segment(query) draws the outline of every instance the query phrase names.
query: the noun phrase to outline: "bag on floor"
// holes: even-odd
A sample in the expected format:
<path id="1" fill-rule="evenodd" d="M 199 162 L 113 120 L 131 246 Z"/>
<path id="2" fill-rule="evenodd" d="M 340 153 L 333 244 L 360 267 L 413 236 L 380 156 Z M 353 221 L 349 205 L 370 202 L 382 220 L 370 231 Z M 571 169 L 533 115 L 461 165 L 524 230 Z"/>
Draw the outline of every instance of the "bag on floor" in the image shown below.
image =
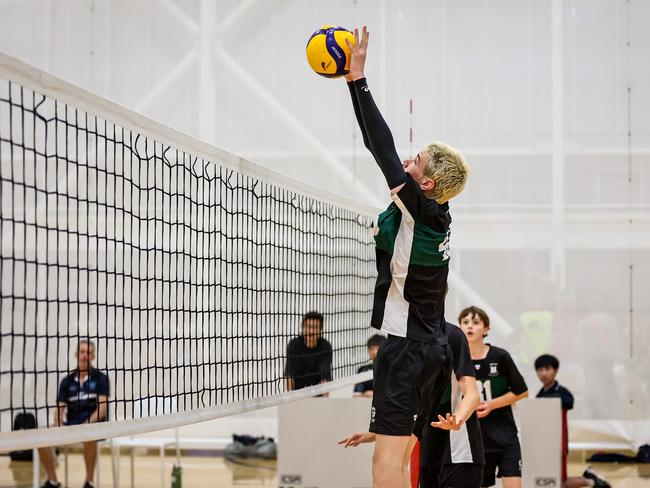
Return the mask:
<path id="1" fill-rule="evenodd" d="M 36 418 L 32 413 L 24 412 L 16 415 L 13 423 L 12 430 L 14 431 L 31 429 L 35 429 L 37 426 Z M 30 449 L 26 450 L 10 451 L 9 455 L 12 461 L 33 461 L 33 451 Z"/>
<path id="2" fill-rule="evenodd" d="M 650 445 L 646 444 L 641 446 L 640 446 L 636 457 L 636 461 L 639 463 L 650 463 Z"/>

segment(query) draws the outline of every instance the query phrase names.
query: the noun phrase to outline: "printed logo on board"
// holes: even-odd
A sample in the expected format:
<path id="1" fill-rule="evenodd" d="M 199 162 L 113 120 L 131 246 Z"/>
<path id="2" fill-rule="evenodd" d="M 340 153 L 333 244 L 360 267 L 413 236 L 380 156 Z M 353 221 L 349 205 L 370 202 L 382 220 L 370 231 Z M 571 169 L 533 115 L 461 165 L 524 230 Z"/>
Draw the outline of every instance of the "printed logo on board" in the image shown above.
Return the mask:
<path id="1" fill-rule="evenodd" d="M 536 478 L 535 479 L 535 486 L 538 487 L 557 487 L 557 478 L 553 477 L 538 477 Z"/>
<path id="2" fill-rule="evenodd" d="M 285 484 L 293 485 L 302 484 L 302 476 L 298 474 L 282 474 L 280 477 L 280 482 L 283 484 L 287 483 Z"/>

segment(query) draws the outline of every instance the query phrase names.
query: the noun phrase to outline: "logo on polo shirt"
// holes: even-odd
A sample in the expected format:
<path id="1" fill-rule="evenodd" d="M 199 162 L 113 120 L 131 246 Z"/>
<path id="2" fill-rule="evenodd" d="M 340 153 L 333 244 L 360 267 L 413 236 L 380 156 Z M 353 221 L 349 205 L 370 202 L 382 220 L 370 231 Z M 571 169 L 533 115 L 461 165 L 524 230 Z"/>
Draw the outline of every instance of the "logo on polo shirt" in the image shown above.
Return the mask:
<path id="1" fill-rule="evenodd" d="M 489 376 L 498 376 L 498 369 L 497 371 L 498 364 L 496 363 L 490 363 L 490 367 Z"/>

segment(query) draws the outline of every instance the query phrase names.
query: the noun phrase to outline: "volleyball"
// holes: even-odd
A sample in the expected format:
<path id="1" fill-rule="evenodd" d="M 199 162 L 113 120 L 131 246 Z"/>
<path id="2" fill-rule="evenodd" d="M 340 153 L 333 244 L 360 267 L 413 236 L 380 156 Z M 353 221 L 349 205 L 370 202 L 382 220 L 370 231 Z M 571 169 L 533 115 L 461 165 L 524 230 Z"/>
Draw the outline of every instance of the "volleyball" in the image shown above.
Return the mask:
<path id="1" fill-rule="evenodd" d="M 312 34 L 308 41 L 306 48 L 306 53 L 308 62 L 312 69 L 319 75 L 330 78 L 337 78 L 345 75 L 349 73 L 350 65 L 350 52 L 345 41 L 347 39 L 354 45 L 355 39 L 353 33 L 343 27 L 333 26 L 325 26 Z"/>

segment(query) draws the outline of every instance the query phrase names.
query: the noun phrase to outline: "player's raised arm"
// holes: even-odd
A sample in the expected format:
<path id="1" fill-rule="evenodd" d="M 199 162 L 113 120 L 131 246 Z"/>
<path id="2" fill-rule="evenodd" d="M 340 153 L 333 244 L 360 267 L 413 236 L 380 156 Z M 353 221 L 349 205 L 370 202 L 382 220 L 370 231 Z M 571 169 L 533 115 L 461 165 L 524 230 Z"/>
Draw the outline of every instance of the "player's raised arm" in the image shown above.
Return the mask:
<path id="1" fill-rule="evenodd" d="M 347 45 L 351 54 L 350 73 L 345 77 L 349 84 L 355 112 L 365 144 L 372 154 L 385 177 L 389 187 L 394 192 L 404 184 L 406 175 L 400 159 L 396 151 L 393 137 L 391 132 L 374 101 L 367 84 L 364 73 L 369 33 L 364 25 L 360 39 L 357 27 L 354 31 L 355 37 L 355 44 L 350 43 L 346 38 Z"/>

